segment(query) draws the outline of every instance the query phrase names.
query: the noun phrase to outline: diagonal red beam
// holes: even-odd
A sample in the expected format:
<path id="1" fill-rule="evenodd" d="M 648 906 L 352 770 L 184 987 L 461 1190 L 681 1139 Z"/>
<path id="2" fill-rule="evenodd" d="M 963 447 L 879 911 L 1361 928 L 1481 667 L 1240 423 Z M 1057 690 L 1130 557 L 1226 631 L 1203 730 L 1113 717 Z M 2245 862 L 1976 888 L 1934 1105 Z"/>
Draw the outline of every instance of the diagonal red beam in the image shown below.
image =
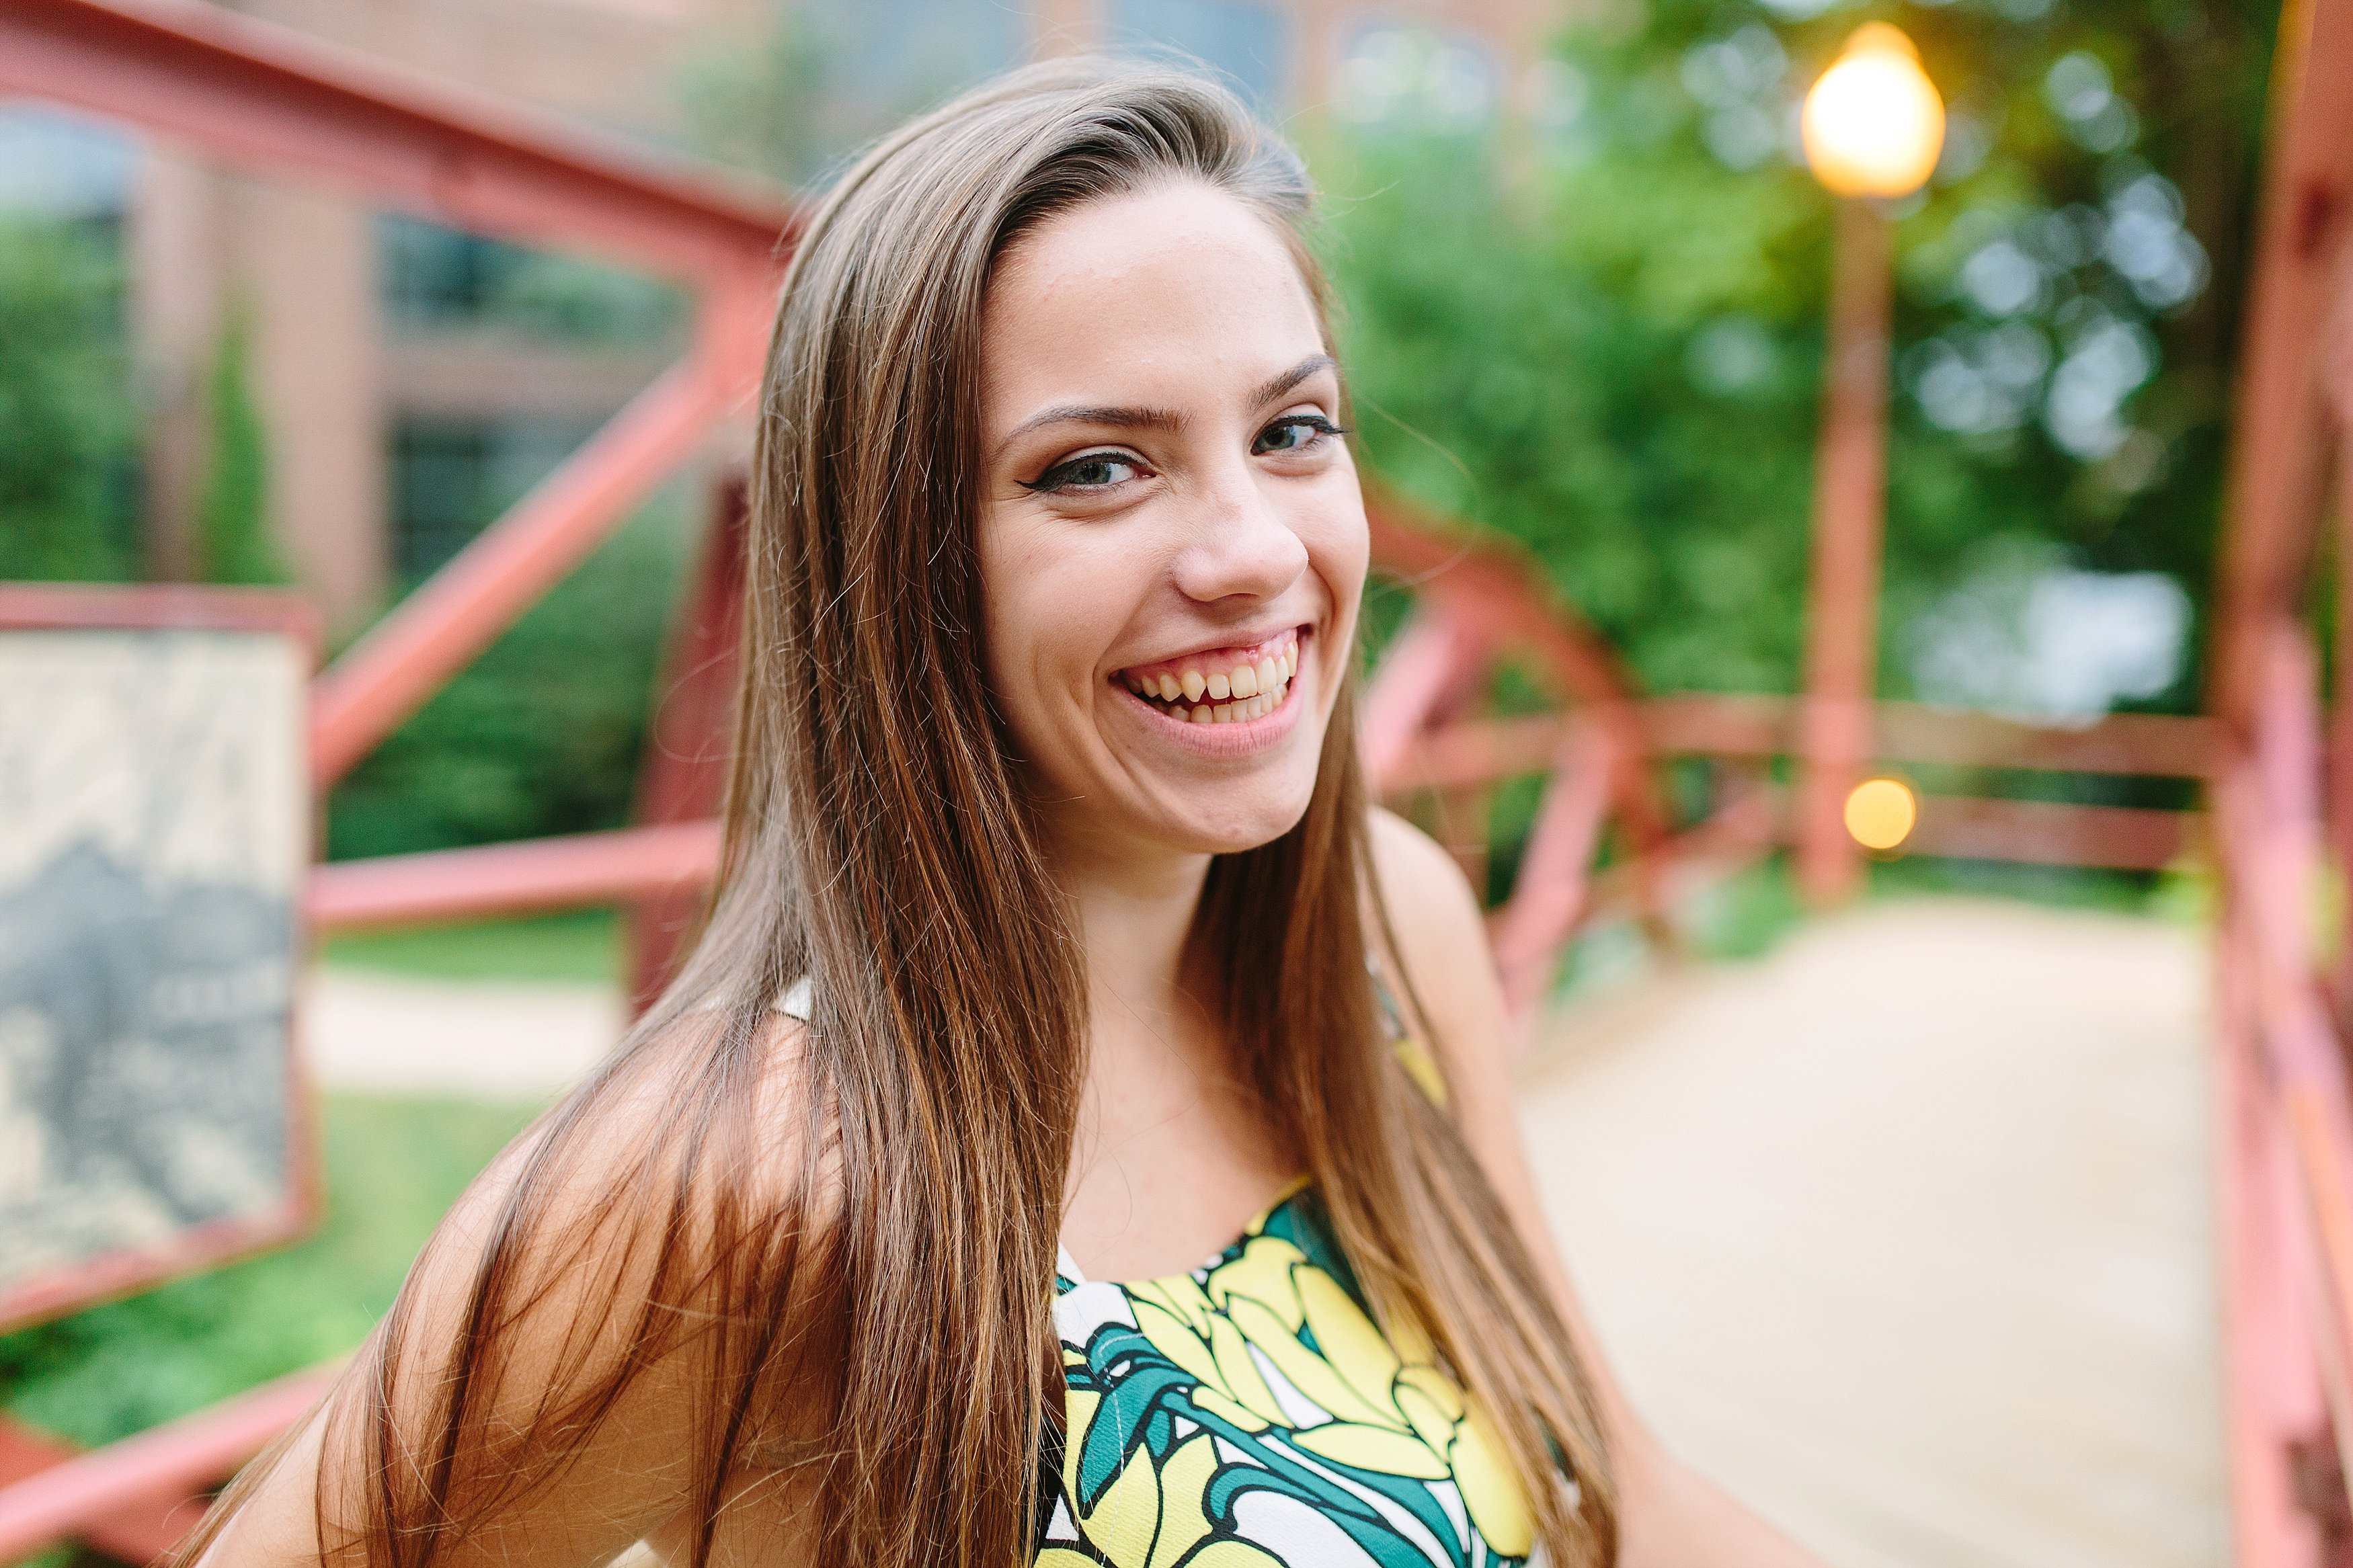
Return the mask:
<path id="1" fill-rule="evenodd" d="M 1571 724 L 1562 743 L 1523 858 L 1513 898 L 1491 919 L 1491 938 L 1506 999 L 1514 1016 L 1525 1018 L 1542 999 L 1561 951 L 1588 909 L 1589 874 L 1606 824 L 1615 778 L 1623 760 L 1611 731 L 1588 721 Z"/>
<path id="2" fill-rule="evenodd" d="M 306 899 L 307 918 L 320 931 L 389 926 L 571 908 L 668 895 L 708 885 L 718 865 L 721 835 L 716 821 L 700 821 L 324 864 L 312 870 Z"/>
<path id="3" fill-rule="evenodd" d="M 70 1458 L 0 1489 L 0 1562 L 11 1562 L 44 1546 L 103 1523 L 159 1496 L 182 1494 L 219 1482 L 305 1415 L 325 1393 L 334 1375 L 333 1368 L 295 1373 L 183 1418 Z"/>
<path id="4" fill-rule="evenodd" d="M 75 1531 L 79 1539 L 124 1563 L 153 1563 L 169 1553 L 203 1513 L 206 1504 L 204 1497 L 179 1490 L 143 1498 L 121 1497 L 110 1507 L 104 1519 L 85 1523 Z M 57 1438 L 0 1417 L 0 1496 L 11 1486 L 74 1458 L 80 1450 Z"/>
<path id="5" fill-rule="evenodd" d="M 707 430 L 746 390 L 742 381 L 691 362 L 666 373 L 554 472 L 348 649 L 314 684 L 311 710 L 313 781 L 322 789 L 337 780 L 601 542 L 628 513 L 700 447 Z"/>
<path id="6" fill-rule="evenodd" d="M 768 266 L 793 218 L 777 194 L 658 163 L 608 138 L 588 136 L 573 124 L 460 90 L 219 5 L 181 0 L 9 0 L 0 7 L 0 91 L 40 97 L 165 132 L 232 163 L 314 178 L 477 230 L 527 243 L 582 247 L 670 275 L 703 279 Z"/>
<path id="7" fill-rule="evenodd" d="M 1366 689 L 1358 737 L 1360 753 L 1371 790 L 1377 796 L 1395 792 L 1400 773 L 1409 763 L 1418 743 L 1460 696 L 1465 684 L 1478 677 L 1488 648 L 1464 618 L 1441 609 L 1424 608 L 1417 612 L 1388 646 Z"/>
<path id="8" fill-rule="evenodd" d="M 1494 645 L 1517 645 L 1607 730 L 1622 758 L 1643 758 L 1647 753 L 1632 704 L 1635 683 L 1609 647 L 1545 584 L 1540 566 L 1512 541 L 1491 533 L 1466 541 L 1461 531 L 1387 489 L 1367 485 L 1366 497 L 1373 563 L 1378 570 L 1402 578 L 1419 594 L 1464 617 Z M 1669 816 L 1646 766 L 1628 765 L 1618 770 L 1615 804 L 1638 855 L 1645 858 L 1665 839 Z"/>

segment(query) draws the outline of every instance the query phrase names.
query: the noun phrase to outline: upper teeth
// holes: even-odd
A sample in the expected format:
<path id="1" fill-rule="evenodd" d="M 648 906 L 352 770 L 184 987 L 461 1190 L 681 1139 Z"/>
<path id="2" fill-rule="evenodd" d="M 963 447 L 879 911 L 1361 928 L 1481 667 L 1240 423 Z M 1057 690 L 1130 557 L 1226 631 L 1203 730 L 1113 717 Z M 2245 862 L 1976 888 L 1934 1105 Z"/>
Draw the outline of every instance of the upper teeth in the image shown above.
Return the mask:
<path id="1" fill-rule="evenodd" d="M 1175 714 L 1197 723 L 1248 721 L 1280 707 L 1298 667 L 1296 635 L 1286 634 L 1279 646 L 1264 648 L 1256 661 L 1240 661 L 1229 668 L 1206 668 L 1189 665 L 1179 670 L 1126 677 L 1129 686 L 1140 696 L 1175 705 Z"/>

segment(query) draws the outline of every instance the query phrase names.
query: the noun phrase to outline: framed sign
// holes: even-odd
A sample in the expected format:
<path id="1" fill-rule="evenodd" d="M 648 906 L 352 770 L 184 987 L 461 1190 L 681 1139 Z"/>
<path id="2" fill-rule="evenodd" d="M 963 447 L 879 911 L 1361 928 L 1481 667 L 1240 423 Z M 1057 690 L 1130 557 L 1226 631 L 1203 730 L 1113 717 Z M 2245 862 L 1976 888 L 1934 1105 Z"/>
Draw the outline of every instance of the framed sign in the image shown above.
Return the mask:
<path id="1" fill-rule="evenodd" d="M 287 595 L 237 590 L 0 585 L 0 1331 L 46 1318 L 304 1233 L 317 1215 L 315 1151 L 293 1046 L 294 997 L 304 939 L 301 896 L 312 847 L 304 707 L 318 642 L 311 611 Z"/>

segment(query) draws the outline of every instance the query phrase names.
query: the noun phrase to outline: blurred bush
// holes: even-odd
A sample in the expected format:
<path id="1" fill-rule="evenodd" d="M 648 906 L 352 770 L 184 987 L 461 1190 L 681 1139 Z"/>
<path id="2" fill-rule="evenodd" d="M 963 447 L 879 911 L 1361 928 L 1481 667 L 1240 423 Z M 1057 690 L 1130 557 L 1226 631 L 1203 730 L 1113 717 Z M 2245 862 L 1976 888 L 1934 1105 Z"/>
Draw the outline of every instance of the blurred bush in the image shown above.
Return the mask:
<path id="1" fill-rule="evenodd" d="M 81 223 L 0 218 L 0 579 L 119 580 L 136 574 L 136 422 L 122 324 L 122 278 L 116 249 L 106 234 Z"/>
<path id="2" fill-rule="evenodd" d="M 626 822 L 649 712 L 652 685 L 691 538 L 681 522 L 684 508 L 670 500 L 646 509 L 423 707 L 334 790 L 329 803 L 328 853 L 332 858 L 385 854 L 615 826 Z"/>
<path id="3" fill-rule="evenodd" d="M 0 1408 L 36 1426 L 88 1446 L 111 1441 L 195 1410 L 271 1378 L 349 1352 L 390 1304 L 416 1253 L 468 1183 L 530 1119 L 533 1110 L 451 1100 L 335 1095 L 323 1100 L 326 1214 L 316 1234 L 294 1247 L 169 1283 L 134 1297 L 0 1338 Z"/>
<path id="4" fill-rule="evenodd" d="M 196 506 L 196 563 L 205 582 L 230 584 L 279 584 L 290 581 L 269 526 L 267 435 L 251 384 L 249 311 L 238 308 L 223 323 L 206 391 L 209 447 Z"/>

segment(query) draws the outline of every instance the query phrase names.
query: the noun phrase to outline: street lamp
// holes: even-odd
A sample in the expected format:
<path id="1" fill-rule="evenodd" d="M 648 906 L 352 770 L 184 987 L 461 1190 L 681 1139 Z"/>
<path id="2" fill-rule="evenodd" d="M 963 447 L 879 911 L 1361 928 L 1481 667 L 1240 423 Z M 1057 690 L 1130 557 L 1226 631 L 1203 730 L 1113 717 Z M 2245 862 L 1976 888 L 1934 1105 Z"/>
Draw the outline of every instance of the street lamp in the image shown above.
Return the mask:
<path id="1" fill-rule="evenodd" d="M 1809 91 L 1801 113 L 1800 134 L 1810 168 L 1825 185 L 1841 196 L 1900 198 L 1920 188 L 1932 174 L 1941 152 L 1945 116 L 1942 100 L 1920 67 L 1916 50 L 1901 30 L 1883 23 L 1869 23 L 1851 36 L 1841 54 Z"/>
<path id="2" fill-rule="evenodd" d="M 1874 686 L 1885 474 L 1885 428 L 1892 292 L 1890 224 L 1875 203 L 1909 195 L 1926 183 L 1941 152 L 1945 112 L 1908 37 L 1890 25 L 1871 22 L 1851 35 L 1841 54 L 1808 92 L 1799 125 L 1808 163 L 1818 179 L 1839 197 L 1824 393 L 1816 468 L 1804 699 L 1799 716 L 1800 779 L 1796 831 L 1799 890 L 1817 907 L 1839 902 L 1857 889 L 1862 864 L 1845 821 L 1848 800 L 1873 750 L 1871 706 Z"/>

